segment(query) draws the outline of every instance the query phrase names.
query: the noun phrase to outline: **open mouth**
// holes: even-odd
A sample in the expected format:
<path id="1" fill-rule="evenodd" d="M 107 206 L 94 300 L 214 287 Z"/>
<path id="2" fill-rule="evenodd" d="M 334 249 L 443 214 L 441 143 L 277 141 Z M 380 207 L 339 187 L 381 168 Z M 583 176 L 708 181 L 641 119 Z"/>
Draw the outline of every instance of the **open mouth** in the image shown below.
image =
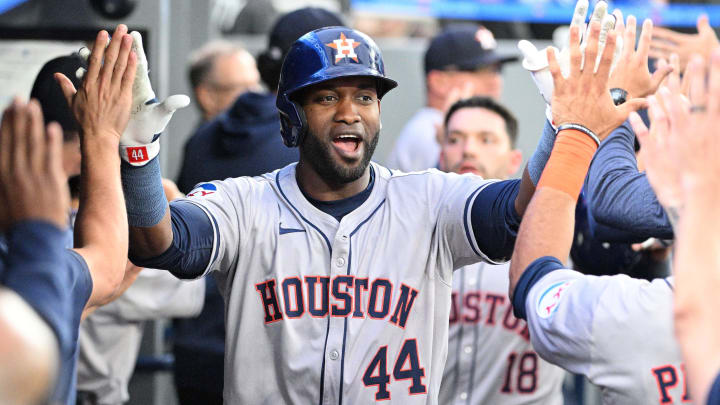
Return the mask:
<path id="1" fill-rule="evenodd" d="M 362 140 L 360 136 L 349 134 L 344 134 L 333 138 L 332 142 L 336 149 L 342 156 L 347 157 L 354 157 L 359 151 Z"/>

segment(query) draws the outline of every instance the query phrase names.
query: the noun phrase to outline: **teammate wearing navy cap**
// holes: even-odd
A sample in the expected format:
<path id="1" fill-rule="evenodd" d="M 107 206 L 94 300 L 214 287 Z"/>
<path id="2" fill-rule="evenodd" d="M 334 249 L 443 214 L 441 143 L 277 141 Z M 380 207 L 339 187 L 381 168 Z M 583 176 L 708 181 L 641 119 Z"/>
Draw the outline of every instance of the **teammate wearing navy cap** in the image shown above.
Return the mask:
<path id="1" fill-rule="evenodd" d="M 504 64 L 516 61 L 517 57 L 498 53 L 496 41 L 491 31 L 484 27 L 470 24 L 450 26 L 433 38 L 425 53 L 424 60 L 424 70 L 427 96 L 426 105 L 415 113 L 407 123 L 399 135 L 388 159 L 388 167 L 405 171 L 423 170 L 437 167 L 440 146 L 436 139 L 436 127 L 442 124 L 445 109 L 449 107 L 448 98 L 452 97 L 452 93 L 461 89 L 470 91 L 464 96 L 487 96 L 499 99 L 502 92 L 503 82 L 501 71 Z"/>
<path id="2" fill-rule="evenodd" d="M 59 206 L 64 210 L 63 220 L 32 217 L 8 230 L 0 225 L 3 234 L 0 243 L 0 272 L 5 278 L 3 284 L 19 292 L 53 328 L 58 337 L 60 368 L 56 388 L 50 399 L 52 403 L 75 404 L 75 374 L 78 328 L 83 312 L 109 301 L 123 278 L 126 260 L 127 227 L 122 202 L 122 192 L 118 178 L 118 137 L 127 124 L 130 110 L 135 60 L 131 53 L 131 39 L 125 35 L 127 27 L 120 25 L 106 48 L 109 36 L 105 30 L 98 34 L 87 76 L 76 98 L 71 96 L 72 82 L 62 74 L 61 85 L 83 132 L 80 141 L 84 153 L 80 197 L 80 209 L 76 223 L 75 248 L 69 251 L 48 245 L 62 235 L 60 224 L 66 224 L 70 205 L 62 202 L 67 196 L 67 190 L 54 189 Z M 46 193 L 37 194 L 38 200 L 14 198 L 7 191 L 29 187 L 19 176 L 10 161 L 23 153 L 11 154 L 3 141 L 3 166 L 0 172 L 5 193 L 1 207 L 0 218 L 24 211 L 28 212 L 50 202 L 39 200 Z M 36 143 L 45 141 L 37 132 L 42 129 L 40 106 L 31 101 L 29 108 L 35 120 L 15 120 L 16 137 L 26 130 Z M 8 282 L 12 268 L 28 271 L 24 278 L 13 277 L 17 284 Z M 52 179 L 35 179 L 34 188 L 49 187 Z M 53 164 L 53 160 L 41 157 L 30 164 Z M 36 283 L 44 288 L 33 288 Z M 21 108 L 17 102 L 13 108 Z M 55 270 L 48 274 L 47 268 Z M 52 294 L 39 294 L 48 291 Z"/>

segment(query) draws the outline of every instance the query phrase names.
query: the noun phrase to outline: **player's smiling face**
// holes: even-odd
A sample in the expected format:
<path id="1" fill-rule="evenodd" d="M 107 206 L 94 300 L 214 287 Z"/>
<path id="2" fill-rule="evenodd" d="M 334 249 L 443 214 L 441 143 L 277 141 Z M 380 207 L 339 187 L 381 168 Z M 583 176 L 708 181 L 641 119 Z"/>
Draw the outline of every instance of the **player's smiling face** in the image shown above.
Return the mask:
<path id="1" fill-rule="evenodd" d="M 366 170 L 379 139 L 380 121 L 380 108 L 375 79 L 364 77 L 349 77 L 336 79 L 313 86 L 304 91 L 300 98 L 308 125 L 308 131 L 300 148 L 301 159 L 313 167 L 318 174 L 327 181 L 339 184 L 349 183 L 361 177 Z"/>

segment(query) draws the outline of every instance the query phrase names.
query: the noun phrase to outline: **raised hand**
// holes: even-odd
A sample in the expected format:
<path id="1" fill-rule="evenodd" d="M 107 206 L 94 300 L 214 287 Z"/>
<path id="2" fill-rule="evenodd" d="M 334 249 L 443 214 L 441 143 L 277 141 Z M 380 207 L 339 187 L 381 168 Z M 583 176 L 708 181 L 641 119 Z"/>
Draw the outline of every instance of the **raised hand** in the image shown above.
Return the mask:
<path id="1" fill-rule="evenodd" d="M 601 50 L 599 45 L 600 23 L 592 22 L 590 26 L 587 44 L 584 54 L 586 60 L 595 60 L 600 54 L 600 63 L 596 66 L 584 66 L 582 53 L 579 42 L 579 26 L 571 27 L 569 52 L 570 62 L 568 77 L 563 75 L 554 49 L 548 49 L 547 53 L 549 64 L 549 69 L 553 79 L 555 89 L 552 101 L 552 114 L 555 125 L 572 124 L 582 125 L 595 133 L 600 140 L 608 136 L 610 132 L 626 120 L 630 112 L 642 107 L 646 101 L 642 99 L 631 99 L 619 106 L 615 106 L 608 90 L 609 75 L 616 43 L 616 33 L 612 31 L 608 32 L 606 46 Z"/>
<path id="2" fill-rule="evenodd" d="M 699 54 L 705 57 L 706 59 L 710 57 L 711 51 L 720 44 L 715 32 L 709 23 L 708 17 L 705 15 L 700 17 L 697 22 L 698 34 L 689 34 L 679 33 L 666 28 L 656 27 L 653 34 L 649 52 L 649 57 L 658 59 L 662 58 L 667 60 L 674 53 L 679 55 L 680 68 L 684 70 L 693 54 Z"/>
<path id="3" fill-rule="evenodd" d="M 37 101 L 32 100 L 26 105 L 16 99 L 4 112 L 0 126 L 0 231 L 5 231 L 10 226 L 23 220 L 41 220 L 49 222 L 60 228 L 65 228 L 68 224 L 68 216 L 70 208 L 70 199 L 67 179 L 62 168 L 62 130 L 58 123 L 52 123 L 45 128 L 41 109 Z"/>
<path id="4" fill-rule="evenodd" d="M 545 101 L 550 106 L 553 93 L 553 82 L 549 70 L 547 55 L 547 48 L 539 51 L 530 41 L 522 40 L 518 43 L 518 47 L 523 54 L 524 58 L 522 62 L 523 67 L 532 73 L 533 79 Z M 568 40 L 568 47 L 564 47 L 557 58 L 563 74 L 567 77 L 569 71 L 570 59 L 569 46 L 580 43 L 580 48 L 583 52 L 587 42 L 589 32 L 585 31 L 585 22 L 588 6 L 588 0 L 579 0 L 576 5 L 570 27 L 576 27 L 585 34 L 581 44 L 580 36 Z M 599 0 L 590 19 L 591 22 L 601 22 L 602 30 L 600 37 L 600 48 L 603 49 L 607 33 L 614 28 L 614 17 L 607 14 L 607 3 Z"/>
<path id="5" fill-rule="evenodd" d="M 649 108 L 651 123 L 649 130 L 636 114 L 631 115 L 631 123 L 641 144 L 641 157 L 645 162 L 648 179 L 653 187 L 660 202 L 667 208 L 682 208 L 690 191 L 718 189 L 719 185 L 720 161 L 716 158 L 720 152 L 720 140 L 717 136 L 717 128 L 720 123 L 720 49 L 716 48 L 712 53 L 709 80 L 706 85 L 706 62 L 702 56 L 697 55 L 688 63 L 684 78 L 689 81 L 690 99 L 684 96 L 680 87 L 661 87 L 656 96 L 649 98 Z"/>
<path id="6" fill-rule="evenodd" d="M 57 73 L 56 77 L 69 104 L 82 130 L 81 136 L 95 138 L 100 137 L 113 139 L 118 142 L 127 125 L 130 114 L 132 89 L 137 63 L 137 58 L 131 50 L 132 39 L 127 33 L 127 27 L 121 24 L 116 29 L 111 40 L 108 45 L 108 32 L 100 31 L 96 38 L 93 49 L 88 58 L 88 70 L 84 75 L 83 86 L 77 91 L 70 80 L 62 74 Z"/>
<path id="7" fill-rule="evenodd" d="M 619 34 L 623 35 L 624 48 L 620 56 L 620 61 L 612 72 L 610 78 L 609 87 L 621 89 L 627 92 L 629 97 L 645 97 L 656 92 L 661 83 L 674 68 L 666 64 L 659 66 L 653 74 L 649 73 L 648 56 L 653 30 L 652 20 L 647 19 L 643 22 L 642 31 L 638 45 L 635 50 L 636 28 L 636 18 L 631 15 L 627 19 L 627 25 L 617 24 Z M 619 18 L 622 19 L 622 14 L 618 12 Z"/>
<path id="8" fill-rule="evenodd" d="M 143 166 L 159 154 L 159 136 L 165 129 L 175 111 L 188 105 L 190 101 L 186 95 L 176 95 L 170 96 L 160 103 L 156 99 L 150 82 L 148 64 L 140 34 L 134 30 L 131 34 L 133 41 L 133 48 L 138 57 L 138 67 L 133 88 L 131 117 L 128 125 L 121 138 L 121 158 L 135 166 Z"/>

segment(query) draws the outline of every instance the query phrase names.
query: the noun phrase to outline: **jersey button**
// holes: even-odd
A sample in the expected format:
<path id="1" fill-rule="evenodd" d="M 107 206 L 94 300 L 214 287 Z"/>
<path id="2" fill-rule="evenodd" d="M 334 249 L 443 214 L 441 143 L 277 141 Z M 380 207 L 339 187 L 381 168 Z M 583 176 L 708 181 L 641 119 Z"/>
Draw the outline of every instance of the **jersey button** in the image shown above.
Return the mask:
<path id="1" fill-rule="evenodd" d="M 337 350 L 332 350 L 329 354 L 330 359 L 333 360 L 337 360 L 339 356 L 339 354 Z"/>
<path id="2" fill-rule="evenodd" d="M 460 399 L 462 400 L 466 400 L 468 396 L 468 395 L 466 392 L 462 392 L 460 395 Z"/>
<path id="3" fill-rule="evenodd" d="M 345 259 L 343 257 L 339 257 L 338 259 L 337 257 L 336 263 L 337 267 L 343 267 L 345 264 Z"/>
<path id="4" fill-rule="evenodd" d="M 472 351 L 472 347 L 468 345 L 464 347 L 464 351 L 466 354 L 470 354 Z"/>

